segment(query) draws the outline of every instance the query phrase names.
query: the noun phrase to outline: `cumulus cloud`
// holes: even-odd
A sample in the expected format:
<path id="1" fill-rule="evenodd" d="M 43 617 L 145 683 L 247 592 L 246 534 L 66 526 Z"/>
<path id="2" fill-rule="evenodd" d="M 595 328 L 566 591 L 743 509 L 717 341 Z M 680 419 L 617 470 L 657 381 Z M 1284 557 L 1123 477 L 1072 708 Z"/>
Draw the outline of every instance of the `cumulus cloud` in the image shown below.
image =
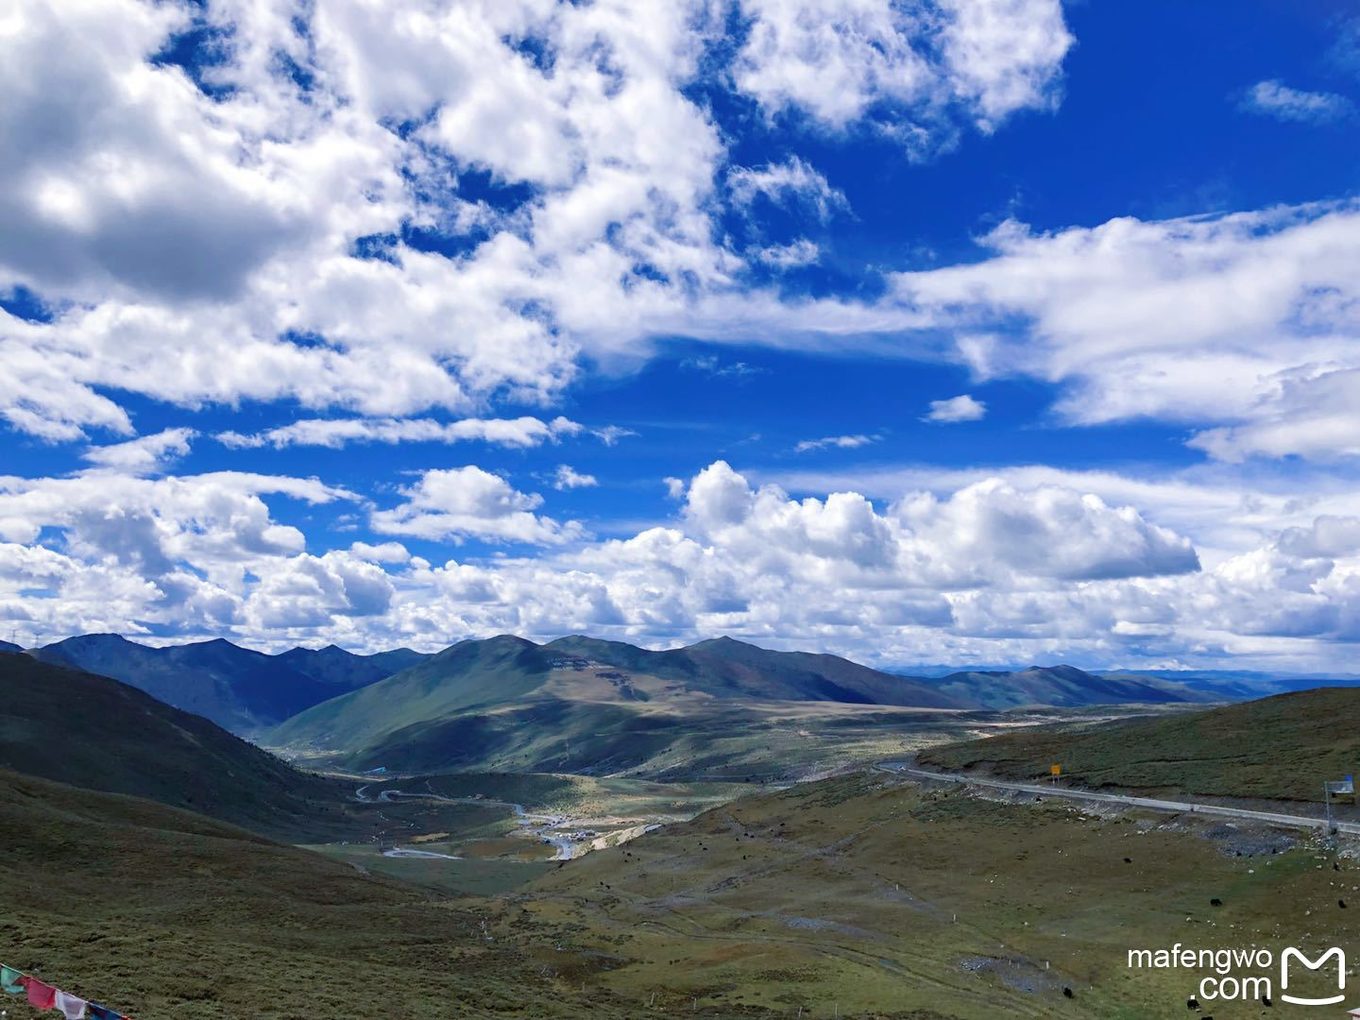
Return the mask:
<path id="1" fill-rule="evenodd" d="M 724 10 L 703 1 L 590 4 L 421 0 L 396 19 L 353 0 L 314 5 L 173 4 L 123 0 L 97 5 L 23 1 L 0 36 L 0 170 L 7 183 L 1 202 L 0 288 L 29 287 L 46 313 L 34 319 L 0 312 L 0 411 L 13 427 L 50 439 L 72 440 L 94 430 L 133 434 L 120 392 L 182 406 L 289 401 L 308 409 L 400 421 L 432 410 L 479 415 L 491 401 L 550 402 L 577 376 L 582 360 L 636 365 L 657 335 L 746 333 L 753 321 L 795 313 L 777 293 L 746 300 L 752 261 L 779 268 L 809 261 L 808 245 L 731 247 L 717 227 L 731 194 L 802 195 L 818 218 L 838 204 L 838 194 L 800 157 L 730 175 L 725 141 L 691 86 L 742 89 L 771 110 L 794 105 L 841 127 L 862 116 L 923 152 L 959 118 L 987 128 L 1020 108 L 1049 106 L 1069 38 L 1056 0 L 890 4 L 884 0 L 742 5 L 752 30 L 736 58 L 727 51 Z M 850 323 L 831 309 L 811 321 Z"/>
<path id="2" fill-rule="evenodd" d="M 491 541 L 545 545 L 560 544 L 581 536 L 582 530 L 577 521 L 564 524 L 532 512 L 542 505 L 542 496 L 518 492 L 504 479 L 473 465 L 451 469 L 434 469 L 424 472 L 418 482 L 402 491 L 406 501 L 391 509 L 373 511 L 369 524 L 378 533 L 460 542 L 470 537 Z"/>
<path id="3" fill-rule="evenodd" d="M 1296 478 L 1280 479 L 1275 489 L 1243 489 L 1211 476 L 1153 479 L 1035 467 L 987 471 L 900 470 L 860 476 L 864 484 L 813 487 L 813 475 L 795 482 L 804 496 L 715 462 L 688 480 L 668 480 L 682 504 L 674 520 L 621 538 L 598 540 L 545 516 L 541 499 L 475 467 L 428 472 L 406 490 L 399 507 L 371 511 L 395 533 L 435 541 L 541 544 L 533 554 L 476 555 L 430 563 L 395 540 L 314 553 L 311 535 L 278 520 L 272 503 L 298 501 L 314 507 L 354 502 L 354 495 L 316 480 L 225 473 L 153 479 L 104 472 L 65 479 L 0 479 L 0 620 L 34 641 L 89 630 L 229 635 L 273 648 L 306 638 L 371 649 L 403 643 L 433 649 L 465 636 L 511 631 L 542 638 L 580 629 L 661 646 L 727 631 L 783 647 L 820 647 L 881 663 L 1074 656 L 1091 663 L 1163 661 L 1168 655 L 1205 664 L 1232 653 L 1255 663 L 1315 664 L 1360 635 L 1360 500 L 1349 487 L 1300 498 Z"/>
<path id="4" fill-rule="evenodd" d="M 966 394 L 951 398 L 931 401 L 929 411 L 923 420 L 939 423 L 952 423 L 981 420 L 986 414 L 986 404 Z"/>
<path id="5" fill-rule="evenodd" d="M 1263 80 L 1248 89 L 1242 103 L 1244 109 L 1281 120 L 1308 123 L 1325 123 L 1349 117 L 1354 113 L 1354 106 L 1344 97 L 1333 93 L 1308 91 L 1292 88 L 1277 80 Z"/>
<path id="6" fill-rule="evenodd" d="M 262 580 L 272 578 L 269 599 L 277 609 L 287 602 L 294 587 L 277 579 L 301 572 L 320 585 L 325 579 L 325 599 L 308 610 L 314 619 L 329 623 L 337 615 L 353 617 L 382 612 L 388 581 L 342 550 L 317 557 L 307 553 L 304 533 L 274 519 L 265 498 L 282 498 L 316 506 L 354 500 L 353 493 L 315 480 L 232 472 L 149 479 L 107 469 L 63 479 L 0 478 L 0 614 L 41 622 L 45 636 L 104 630 L 135 632 L 158 626 L 182 633 L 214 633 L 249 627 L 251 619 L 262 618 Z M 26 604 L 36 590 L 41 593 L 30 611 Z"/>
<path id="7" fill-rule="evenodd" d="M 1049 106 L 1055 99 L 1063 58 L 1072 42 L 1063 22 L 1060 5 L 1050 0 L 945 0 L 939 3 L 894 3 L 882 0 L 740 0 L 752 26 L 734 69 L 735 82 L 771 115 L 794 109 L 833 129 L 842 129 L 879 109 L 902 113 L 885 126 L 916 154 L 951 138 L 950 117 L 972 122 L 986 132 L 1020 108 Z"/>
<path id="8" fill-rule="evenodd" d="M 862 434 L 823 437 L 818 439 L 799 441 L 795 447 L 795 452 L 800 453 L 810 452 L 827 448 L 850 449 L 855 449 L 877 442 L 880 437 Z"/>

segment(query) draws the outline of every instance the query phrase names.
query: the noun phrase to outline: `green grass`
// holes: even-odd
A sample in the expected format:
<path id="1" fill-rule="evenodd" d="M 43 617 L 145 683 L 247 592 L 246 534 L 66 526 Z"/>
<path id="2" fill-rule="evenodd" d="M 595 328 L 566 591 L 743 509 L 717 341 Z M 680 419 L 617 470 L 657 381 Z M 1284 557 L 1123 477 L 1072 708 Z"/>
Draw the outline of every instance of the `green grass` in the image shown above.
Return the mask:
<path id="1" fill-rule="evenodd" d="M 918 754 L 922 763 L 952 769 L 980 769 L 1004 778 L 1027 779 L 1047 777 L 1051 763 L 1061 763 L 1064 777 L 1083 786 L 1228 797 L 1320 802 L 1322 781 L 1360 772 L 1360 731 L 1354 723 L 1360 710 L 1360 688 L 1326 688 L 1288 694 L 1187 714 L 1078 727 L 1064 726 L 1030 729 L 974 741 L 924 749 Z"/>
<path id="2" fill-rule="evenodd" d="M 1360 934 L 1360 911 L 1339 909 L 1337 899 L 1360 884 L 1360 873 L 1351 862 L 1309 847 L 1259 857 L 1229 857 L 1207 831 L 1157 818 L 1087 816 L 1061 803 L 1010 804 L 972 798 L 959 791 L 931 793 L 879 774 L 844 777 L 741 800 L 629 844 L 555 870 L 511 899 L 496 928 L 528 951 L 546 942 L 614 955 L 621 961 L 597 980 L 645 1015 L 648 1002 L 679 1013 L 695 1004 L 728 1017 L 741 1009 L 806 1016 L 1125 1017 L 1179 1016 L 1201 973 L 1129 972 L 1126 951 L 1136 947 L 1269 945 L 1277 954 L 1284 945 L 1353 945 Z M 1227 1009 L 1215 1016 L 1257 1015 Z"/>
<path id="3" fill-rule="evenodd" d="M 531 861 L 500 858 L 481 859 L 469 857 L 456 861 L 385 857 L 370 845 L 350 845 L 326 844 L 308 848 L 337 860 L 343 861 L 370 874 L 391 878 L 448 896 L 492 897 L 513 891 L 540 877 L 556 865 L 545 860 Z M 420 845 L 443 852 L 458 847 L 440 843 Z"/>
<path id="4" fill-rule="evenodd" d="M 0 766 L 89 789 L 145 797 L 253 829 L 284 840 L 349 836 L 370 827 L 374 815 L 351 806 L 352 785 L 300 771 L 195 715 L 168 706 L 137 689 L 111 679 L 37 661 L 25 655 L 0 654 Z"/>
<path id="5" fill-rule="evenodd" d="M 288 1020 L 321 1016 L 632 1017 L 608 991 L 547 976 L 533 953 L 484 933 L 487 908 L 479 902 L 434 895 L 428 890 L 361 873 L 350 864 L 274 843 L 224 824 L 143 800 L 79 790 L 0 771 L 0 882 L 5 904 L 0 916 L 0 959 L 73 992 L 140 1016 L 160 1020 Z M 3 1004 L 16 1017 L 37 1016 L 11 999 Z"/>
<path id="6" fill-rule="evenodd" d="M 494 858 L 446 863 L 376 857 L 372 846 L 326 847 L 324 855 L 268 842 L 242 830 L 143 800 L 88 792 L 0 772 L 1 960 L 142 1017 L 277 1020 L 318 1016 L 629 1017 L 661 1016 L 934 1018 L 1178 1016 L 1199 974 L 1127 971 L 1128 947 L 1297 944 L 1308 951 L 1360 941 L 1360 910 L 1338 909 L 1338 898 L 1360 899 L 1360 869 L 1318 846 L 1248 857 L 1230 856 L 1203 820 L 1089 816 L 1058 802 L 1004 803 L 927 790 L 882 773 L 861 773 L 742 798 L 624 845 L 557 866 Z M 601 806 L 691 804 L 720 791 L 576 777 L 442 777 L 451 792 L 515 793 L 532 802 Z M 421 820 L 465 825 L 462 835 L 494 833 L 503 820 L 493 805 L 410 804 L 383 807 L 448 812 Z M 426 846 L 454 846 L 460 834 L 447 832 Z"/>

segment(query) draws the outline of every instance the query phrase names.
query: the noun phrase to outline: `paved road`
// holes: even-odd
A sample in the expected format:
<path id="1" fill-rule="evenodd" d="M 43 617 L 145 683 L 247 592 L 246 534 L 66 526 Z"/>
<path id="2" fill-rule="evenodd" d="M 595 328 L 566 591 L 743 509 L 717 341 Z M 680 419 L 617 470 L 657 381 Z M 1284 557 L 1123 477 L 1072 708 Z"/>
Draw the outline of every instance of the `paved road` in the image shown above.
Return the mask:
<path id="1" fill-rule="evenodd" d="M 898 762 L 885 762 L 875 766 L 881 770 L 913 777 L 972 785 L 1062 799 L 1115 804 L 1166 812 L 1208 815 L 1294 828 L 1321 829 L 1325 827 L 1325 819 L 1191 802 L 1184 802 L 1081 790 L 1063 786 L 1019 783 L 977 777 L 965 774 L 930 771 Z M 1339 822 L 1334 824 L 1339 833 L 1360 834 L 1360 823 Z"/>

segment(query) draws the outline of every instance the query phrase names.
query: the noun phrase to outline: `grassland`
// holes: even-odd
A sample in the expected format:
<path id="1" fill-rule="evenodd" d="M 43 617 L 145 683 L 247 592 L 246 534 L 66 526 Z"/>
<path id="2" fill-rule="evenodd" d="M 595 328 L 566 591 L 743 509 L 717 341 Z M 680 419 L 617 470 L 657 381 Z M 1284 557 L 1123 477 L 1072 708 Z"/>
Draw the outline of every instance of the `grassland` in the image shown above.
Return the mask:
<path id="1" fill-rule="evenodd" d="M 1208 971 L 1129 971 L 1126 950 L 1139 947 L 1285 945 L 1353 945 L 1360 934 L 1360 912 L 1338 906 L 1348 894 L 1360 902 L 1360 870 L 1325 847 L 1259 839 L 1225 826 L 1202 828 L 1190 818 L 1088 815 L 1060 803 L 1001 803 L 950 790 L 932 791 L 879 774 L 859 774 L 747 798 L 619 848 L 591 855 L 549 874 L 507 901 L 492 930 L 553 967 L 546 945 L 614 955 L 618 963 L 585 983 L 633 1004 L 636 1016 L 711 1011 L 713 1015 L 956 1017 L 1098 1017 L 1128 1020 L 1185 1015 L 1185 1000 Z M 1258 1016 L 1261 1006 L 1254 1004 L 1208 1008 L 1217 1017 Z"/>
<path id="2" fill-rule="evenodd" d="M 380 838 L 311 845 L 312 849 L 370 871 L 409 882 L 446 894 L 487 896 L 508 892 L 544 874 L 566 847 L 575 856 L 624 842 L 659 824 L 684 820 L 747 792 L 746 785 L 715 783 L 663 784 L 623 778 L 600 779 L 573 775 L 464 773 L 407 778 L 363 786 L 367 798 L 388 797 L 372 803 L 390 820 Z M 392 856 L 393 847 L 437 856 Z"/>
<path id="3" fill-rule="evenodd" d="M 485 932 L 486 909 L 477 902 L 434 897 L 426 890 L 363 874 L 348 864 L 265 840 L 232 827 L 144 800 L 84 791 L 0 771 L 0 890 L 0 959 L 75 992 L 151 1020 L 295 1020 L 314 1017 L 626 1017 L 632 1014 L 612 996 L 545 974 L 533 954 Z M 38 1016 L 11 999 L 2 1004 L 16 1017 Z M 572 961 L 564 973 L 598 966 L 592 957 Z"/>
<path id="4" fill-rule="evenodd" d="M 924 749 L 917 755 L 923 763 L 945 768 L 980 770 L 1003 778 L 1030 779 L 1048 775 L 1050 764 L 1059 762 L 1068 781 L 1093 788 L 1112 787 L 1138 791 L 1318 803 L 1323 780 L 1360 772 L 1360 731 L 1354 723 L 1360 712 L 1360 688 L 1322 688 L 1197 712 L 1076 727 L 1068 725 L 1020 730 L 978 740 Z"/>
<path id="5" fill-rule="evenodd" d="M 1128 971 L 1127 949 L 1191 946 L 1353 945 L 1360 934 L 1360 913 L 1340 906 L 1348 896 L 1360 903 L 1360 870 L 1329 848 L 1182 818 L 1090 815 L 1063 804 L 982 800 L 868 771 L 742 798 L 624 844 L 566 862 L 529 864 L 533 880 L 506 894 L 503 859 L 451 862 L 386 859 L 410 884 L 372 873 L 356 849 L 327 858 L 161 805 L 0 773 L 1 960 L 143 1017 L 274 1020 L 320 1016 L 561 1017 L 858 1017 L 867 1018 L 1098 1017 L 1128 1020 L 1180 1015 L 1202 972 Z M 538 804 L 661 807 L 706 793 L 550 777 L 444 777 L 449 793 L 536 797 Z M 445 889 L 419 869 L 427 863 L 479 868 Z M 495 829 L 494 804 L 437 820 Z M 1254 1006 L 1214 1010 L 1215 1017 L 1257 1016 Z M 401 808 L 435 811 L 456 805 L 412 802 Z"/>

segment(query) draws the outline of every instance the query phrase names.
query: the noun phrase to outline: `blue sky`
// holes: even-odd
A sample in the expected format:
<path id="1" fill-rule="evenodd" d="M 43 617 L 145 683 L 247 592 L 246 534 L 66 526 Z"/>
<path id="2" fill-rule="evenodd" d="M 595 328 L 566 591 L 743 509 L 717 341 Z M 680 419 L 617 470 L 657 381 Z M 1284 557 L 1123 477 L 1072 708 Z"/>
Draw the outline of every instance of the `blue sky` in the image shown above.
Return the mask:
<path id="1" fill-rule="evenodd" d="M 939 662 L 1345 669 L 1360 633 L 1360 206 L 1360 17 L 1349 3 L 1102 4 L 1028 0 L 691 0 L 681 3 L 416 3 L 395 18 L 359 1 L 25 4 L 0 41 L 0 168 L 7 180 L 0 245 L 0 630 L 30 644 L 99 629 L 159 640 L 221 635 L 268 649 L 297 643 L 430 648 L 507 630 L 539 639 L 579 630 L 661 647 L 727 632 L 772 646 L 828 650 L 891 666 Z"/>

